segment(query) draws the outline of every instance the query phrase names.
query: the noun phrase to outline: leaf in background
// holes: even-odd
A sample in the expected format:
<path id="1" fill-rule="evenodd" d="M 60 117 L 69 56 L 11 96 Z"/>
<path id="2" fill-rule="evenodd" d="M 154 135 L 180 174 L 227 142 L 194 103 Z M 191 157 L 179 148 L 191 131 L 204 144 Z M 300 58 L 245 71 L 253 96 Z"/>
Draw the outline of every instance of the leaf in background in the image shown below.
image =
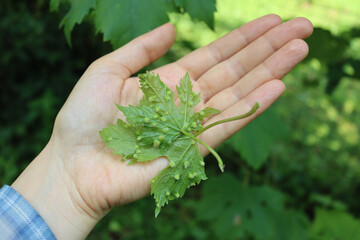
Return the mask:
<path id="1" fill-rule="evenodd" d="M 307 239 L 306 232 L 306 228 L 308 224 L 307 219 L 302 214 L 292 210 L 285 209 L 284 197 L 281 192 L 266 186 L 257 187 L 253 186 L 249 187 L 245 187 L 231 174 L 224 173 L 220 176 L 209 180 L 202 186 L 202 198 L 197 202 L 196 215 L 199 220 L 206 221 L 211 225 L 216 235 L 216 239 L 240 239 L 246 236 L 250 236 L 257 240 L 265 239 L 268 240 L 302 240 Z"/>
<path id="2" fill-rule="evenodd" d="M 110 41 L 114 48 L 118 48 L 133 39 L 169 21 L 167 13 L 171 8 L 170 2 L 166 0 L 154 0 L 150 1 L 146 0 L 102 0 L 97 2 L 97 5 L 95 11 L 95 26 L 97 32 L 102 32 L 104 41 Z"/>
<path id="3" fill-rule="evenodd" d="M 306 41 L 309 46 L 310 51 L 306 59 L 306 60 L 314 58 L 318 59 L 324 63 L 333 63 L 343 59 L 347 54 L 346 50 L 349 46 L 349 42 L 346 38 L 333 35 L 330 31 L 320 28 L 314 28 L 313 34 L 308 38 L 307 37 Z"/>
<path id="4" fill-rule="evenodd" d="M 344 240 L 351 240 L 360 239 L 360 221 L 356 219 L 348 213 L 338 210 L 334 210 L 316 209 L 314 222 L 311 228 L 314 239 L 320 239 L 335 240 L 339 239 Z"/>
<path id="5" fill-rule="evenodd" d="M 256 119 L 249 124 L 239 132 L 232 137 L 228 142 L 237 152 L 239 152 L 246 162 L 254 169 L 258 169 L 265 163 L 268 156 L 270 152 L 271 146 L 274 142 L 281 140 L 286 138 L 287 132 L 286 126 L 279 117 L 272 109 L 269 109 Z"/>
<path id="6" fill-rule="evenodd" d="M 59 8 L 60 0 L 51 0 L 50 3 L 50 11 L 57 11 Z"/>
<path id="7" fill-rule="evenodd" d="M 76 23 L 80 24 L 85 16 L 88 14 L 91 8 L 94 8 L 96 3 L 95 0 L 73 0 L 72 3 L 71 7 L 69 11 L 62 20 L 59 27 L 64 26 L 64 32 L 68 43 L 71 47 L 71 33 Z M 57 11 L 59 4 L 59 0 L 53 0 L 50 5 L 51 9 L 56 9 Z"/>
<path id="8" fill-rule="evenodd" d="M 164 24 L 169 21 L 168 13 L 173 12 L 188 12 L 193 19 L 203 21 L 212 29 L 214 29 L 214 13 L 216 10 L 216 0 L 199 0 L 195 1 L 189 0 L 153 0 L 151 1 L 144 0 L 72 0 L 70 9 L 61 22 L 60 27 L 64 25 L 64 30 L 66 38 L 71 47 L 71 33 L 76 23 L 81 23 L 85 16 L 89 13 L 90 9 L 94 9 L 91 15 L 95 25 L 96 31 L 103 33 L 103 41 L 110 41 L 114 49 L 118 48 L 135 38 L 156 28 Z M 57 11 L 62 0 L 51 0 L 50 5 L 50 11 Z"/>
<path id="9" fill-rule="evenodd" d="M 314 28 L 314 32 L 306 41 L 309 46 L 310 52 L 304 61 L 309 61 L 313 59 L 316 59 L 320 61 L 322 66 L 326 66 L 327 70 L 327 78 L 326 93 L 331 94 L 337 87 L 343 78 L 349 77 L 358 79 L 360 75 L 359 71 L 360 61 L 352 56 L 355 54 L 353 50 L 354 39 L 358 38 L 359 34 L 358 30 L 355 28 L 347 32 L 335 35 L 331 31 L 321 28 Z M 345 69 L 349 67 L 352 69 L 350 74 Z M 314 80 L 317 84 L 318 79 Z"/>
<path id="10" fill-rule="evenodd" d="M 340 201 L 335 199 L 332 197 L 328 195 L 316 193 L 312 193 L 309 198 L 309 199 L 312 204 L 326 208 L 334 209 L 335 210 L 346 211 L 347 207 L 346 204 Z"/>
<path id="11" fill-rule="evenodd" d="M 175 2 L 176 6 L 181 7 L 183 8 L 185 12 L 188 12 L 191 17 L 192 18 L 198 20 L 203 21 L 212 29 L 214 29 L 214 13 L 216 10 L 216 0 L 175 0 Z"/>

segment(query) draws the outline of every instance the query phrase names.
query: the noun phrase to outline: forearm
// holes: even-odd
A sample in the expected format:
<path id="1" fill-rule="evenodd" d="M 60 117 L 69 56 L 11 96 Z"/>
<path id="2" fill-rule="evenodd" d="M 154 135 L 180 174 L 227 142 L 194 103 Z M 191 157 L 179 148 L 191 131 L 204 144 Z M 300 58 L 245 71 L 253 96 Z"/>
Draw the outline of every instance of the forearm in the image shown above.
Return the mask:
<path id="1" fill-rule="evenodd" d="M 81 201 L 81 197 L 76 194 L 76 187 L 72 188 L 71 180 L 64 170 L 61 162 L 55 159 L 49 144 L 30 164 L 11 186 L 26 199 L 43 218 L 57 239 L 85 239 L 99 219 L 90 216 L 77 202 Z"/>

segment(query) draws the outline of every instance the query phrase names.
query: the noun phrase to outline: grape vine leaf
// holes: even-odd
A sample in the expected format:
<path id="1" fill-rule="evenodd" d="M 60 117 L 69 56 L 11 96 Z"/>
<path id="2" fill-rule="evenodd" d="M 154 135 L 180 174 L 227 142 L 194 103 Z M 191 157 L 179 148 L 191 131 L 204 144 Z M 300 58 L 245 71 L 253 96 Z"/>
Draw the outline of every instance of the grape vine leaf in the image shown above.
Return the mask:
<path id="1" fill-rule="evenodd" d="M 338 239 L 345 240 L 349 240 L 360 239 L 360 220 L 355 218 L 347 212 L 339 210 L 332 210 L 317 208 L 315 211 L 315 218 L 313 223 L 311 227 L 311 231 L 313 239 L 325 239 L 334 240 Z"/>
<path id="2" fill-rule="evenodd" d="M 287 137 L 289 131 L 286 125 L 273 109 L 269 109 L 260 116 L 253 121 L 245 128 L 244 128 L 239 132 L 234 135 L 227 143 L 233 147 L 240 154 L 250 167 L 256 170 L 265 164 L 268 157 L 270 153 L 271 148 L 274 142 L 279 142 L 283 140 Z"/>
<path id="3" fill-rule="evenodd" d="M 191 18 L 203 21 L 213 30 L 214 30 L 214 13 L 216 10 L 216 0 L 175 0 L 175 5 L 184 9 L 184 12 L 188 12 L 191 17 Z"/>
<path id="4" fill-rule="evenodd" d="M 51 0 L 50 3 L 50 11 L 57 11 L 59 8 L 60 0 Z"/>
<path id="5" fill-rule="evenodd" d="M 293 240 L 308 239 L 306 230 L 309 224 L 307 218 L 302 213 L 286 207 L 285 196 L 277 190 L 268 186 L 244 186 L 233 174 L 225 173 L 220 176 L 215 177 L 208 180 L 201 189 L 201 198 L 196 201 L 195 215 L 199 220 L 208 222 L 215 235 L 214 239 L 242 239 L 251 237 L 251 239 L 286 240 Z"/>
<path id="6" fill-rule="evenodd" d="M 193 134 L 201 128 L 201 123 L 205 117 L 213 115 L 220 112 L 216 109 L 206 108 L 204 112 L 194 113 L 193 107 L 200 102 L 200 95 L 192 91 L 192 84 L 188 73 L 181 80 L 177 91 L 181 104 L 177 106 L 174 101 L 174 93 L 160 79 L 158 75 L 148 73 L 139 75 L 142 90 L 144 94 L 140 106 L 117 106 L 125 114 L 127 123 L 119 119 L 116 125 L 111 125 L 100 132 L 101 137 L 108 147 L 114 149 L 114 154 L 124 155 L 123 159 L 129 159 L 131 164 L 138 162 L 153 160 L 161 156 L 167 157 L 170 161 L 169 166 L 159 173 L 151 182 L 152 188 L 151 192 L 156 200 L 156 217 L 159 213 L 161 208 L 171 200 L 182 197 L 187 188 L 200 182 L 207 179 L 204 169 L 204 161 L 197 144 L 196 139 Z"/>
<path id="7" fill-rule="evenodd" d="M 167 0 L 155 0 L 151 1 L 143 0 L 102 0 L 97 3 L 94 20 L 97 33 L 98 32 L 102 32 L 104 41 L 109 41 L 113 44 L 114 48 L 118 48 L 126 43 L 130 40 L 155 28 L 169 21 L 167 13 L 170 9 L 171 6 Z"/>
<path id="8" fill-rule="evenodd" d="M 95 7 L 96 1 L 97 0 L 73 0 L 72 3 L 71 7 L 67 14 L 65 15 L 60 24 L 60 27 L 64 26 L 64 31 L 66 39 L 69 45 L 71 46 L 71 34 L 73 27 L 74 29 L 75 24 L 80 24 L 83 20 L 85 16 L 89 13 L 90 9 Z M 54 11 L 58 10 L 60 0 L 52 0 L 50 3 L 50 11 Z"/>
<path id="9" fill-rule="evenodd" d="M 204 142 L 196 137 L 211 126 L 222 123 L 227 120 L 223 120 L 213 123 L 206 127 L 201 126 L 204 119 L 220 112 L 221 111 L 208 107 L 198 112 L 194 112 L 194 106 L 200 102 L 200 94 L 193 91 L 192 81 L 187 73 L 180 81 L 180 85 L 176 87 L 178 97 L 180 101 L 179 105 L 175 105 L 175 94 L 168 86 L 161 81 L 158 75 L 147 73 L 139 75 L 140 83 L 143 96 L 139 106 L 118 106 L 119 110 L 126 116 L 126 124 L 123 120 L 119 119 L 116 125 L 112 125 L 100 131 L 100 135 L 109 148 L 114 150 L 113 154 L 118 154 L 123 156 L 123 160 L 129 159 L 129 165 L 139 162 L 150 161 L 162 156 L 167 157 L 169 161 L 169 165 L 151 180 L 151 194 L 153 194 L 156 202 L 155 217 L 159 214 L 161 207 L 165 206 L 169 201 L 182 197 L 185 193 L 186 189 L 207 179 L 204 168 L 205 164 L 197 143 L 204 145 L 217 159 L 221 170 L 223 171 L 223 164 L 221 159 L 215 151 Z M 258 102 L 250 112 L 234 118 L 230 118 L 229 121 L 240 119 L 253 113 L 259 107 Z"/>

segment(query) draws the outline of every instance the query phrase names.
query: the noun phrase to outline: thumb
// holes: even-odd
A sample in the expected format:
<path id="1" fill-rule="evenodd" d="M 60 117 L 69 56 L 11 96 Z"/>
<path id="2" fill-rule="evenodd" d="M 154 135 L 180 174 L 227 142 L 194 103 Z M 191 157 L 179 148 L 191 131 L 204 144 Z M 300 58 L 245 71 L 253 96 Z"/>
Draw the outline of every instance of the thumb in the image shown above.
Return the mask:
<path id="1" fill-rule="evenodd" d="M 167 52 L 173 44 L 176 38 L 176 30 L 172 23 L 167 23 L 151 31 L 136 38 L 122 47 L 108 54 L 97 60 L 94 64 L 95 66 L 106 66 L 110 67 L 111 71 L 114 72 L 124 79 L 129 77 L 144 67 L 157 60 Z"/>

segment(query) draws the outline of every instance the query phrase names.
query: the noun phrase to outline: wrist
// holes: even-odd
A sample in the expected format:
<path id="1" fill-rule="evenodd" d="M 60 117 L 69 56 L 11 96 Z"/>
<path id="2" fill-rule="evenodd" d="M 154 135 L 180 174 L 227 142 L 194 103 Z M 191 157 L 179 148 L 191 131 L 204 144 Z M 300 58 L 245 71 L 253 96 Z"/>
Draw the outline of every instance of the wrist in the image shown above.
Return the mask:
<path id="1" fill-rule="evenodd" d="M 92 209 L 83 208 L 82 198 L 73 185 L 71 179 L 66 172 L 62 162 L 54 157 L 50 142 L 43 150 L 29 165 L 11 186 L 27 200 L 42 217 L 45 221 L 57 239 L 85 239 L 100 218 L 102 218 L 88 212 Z"/>

